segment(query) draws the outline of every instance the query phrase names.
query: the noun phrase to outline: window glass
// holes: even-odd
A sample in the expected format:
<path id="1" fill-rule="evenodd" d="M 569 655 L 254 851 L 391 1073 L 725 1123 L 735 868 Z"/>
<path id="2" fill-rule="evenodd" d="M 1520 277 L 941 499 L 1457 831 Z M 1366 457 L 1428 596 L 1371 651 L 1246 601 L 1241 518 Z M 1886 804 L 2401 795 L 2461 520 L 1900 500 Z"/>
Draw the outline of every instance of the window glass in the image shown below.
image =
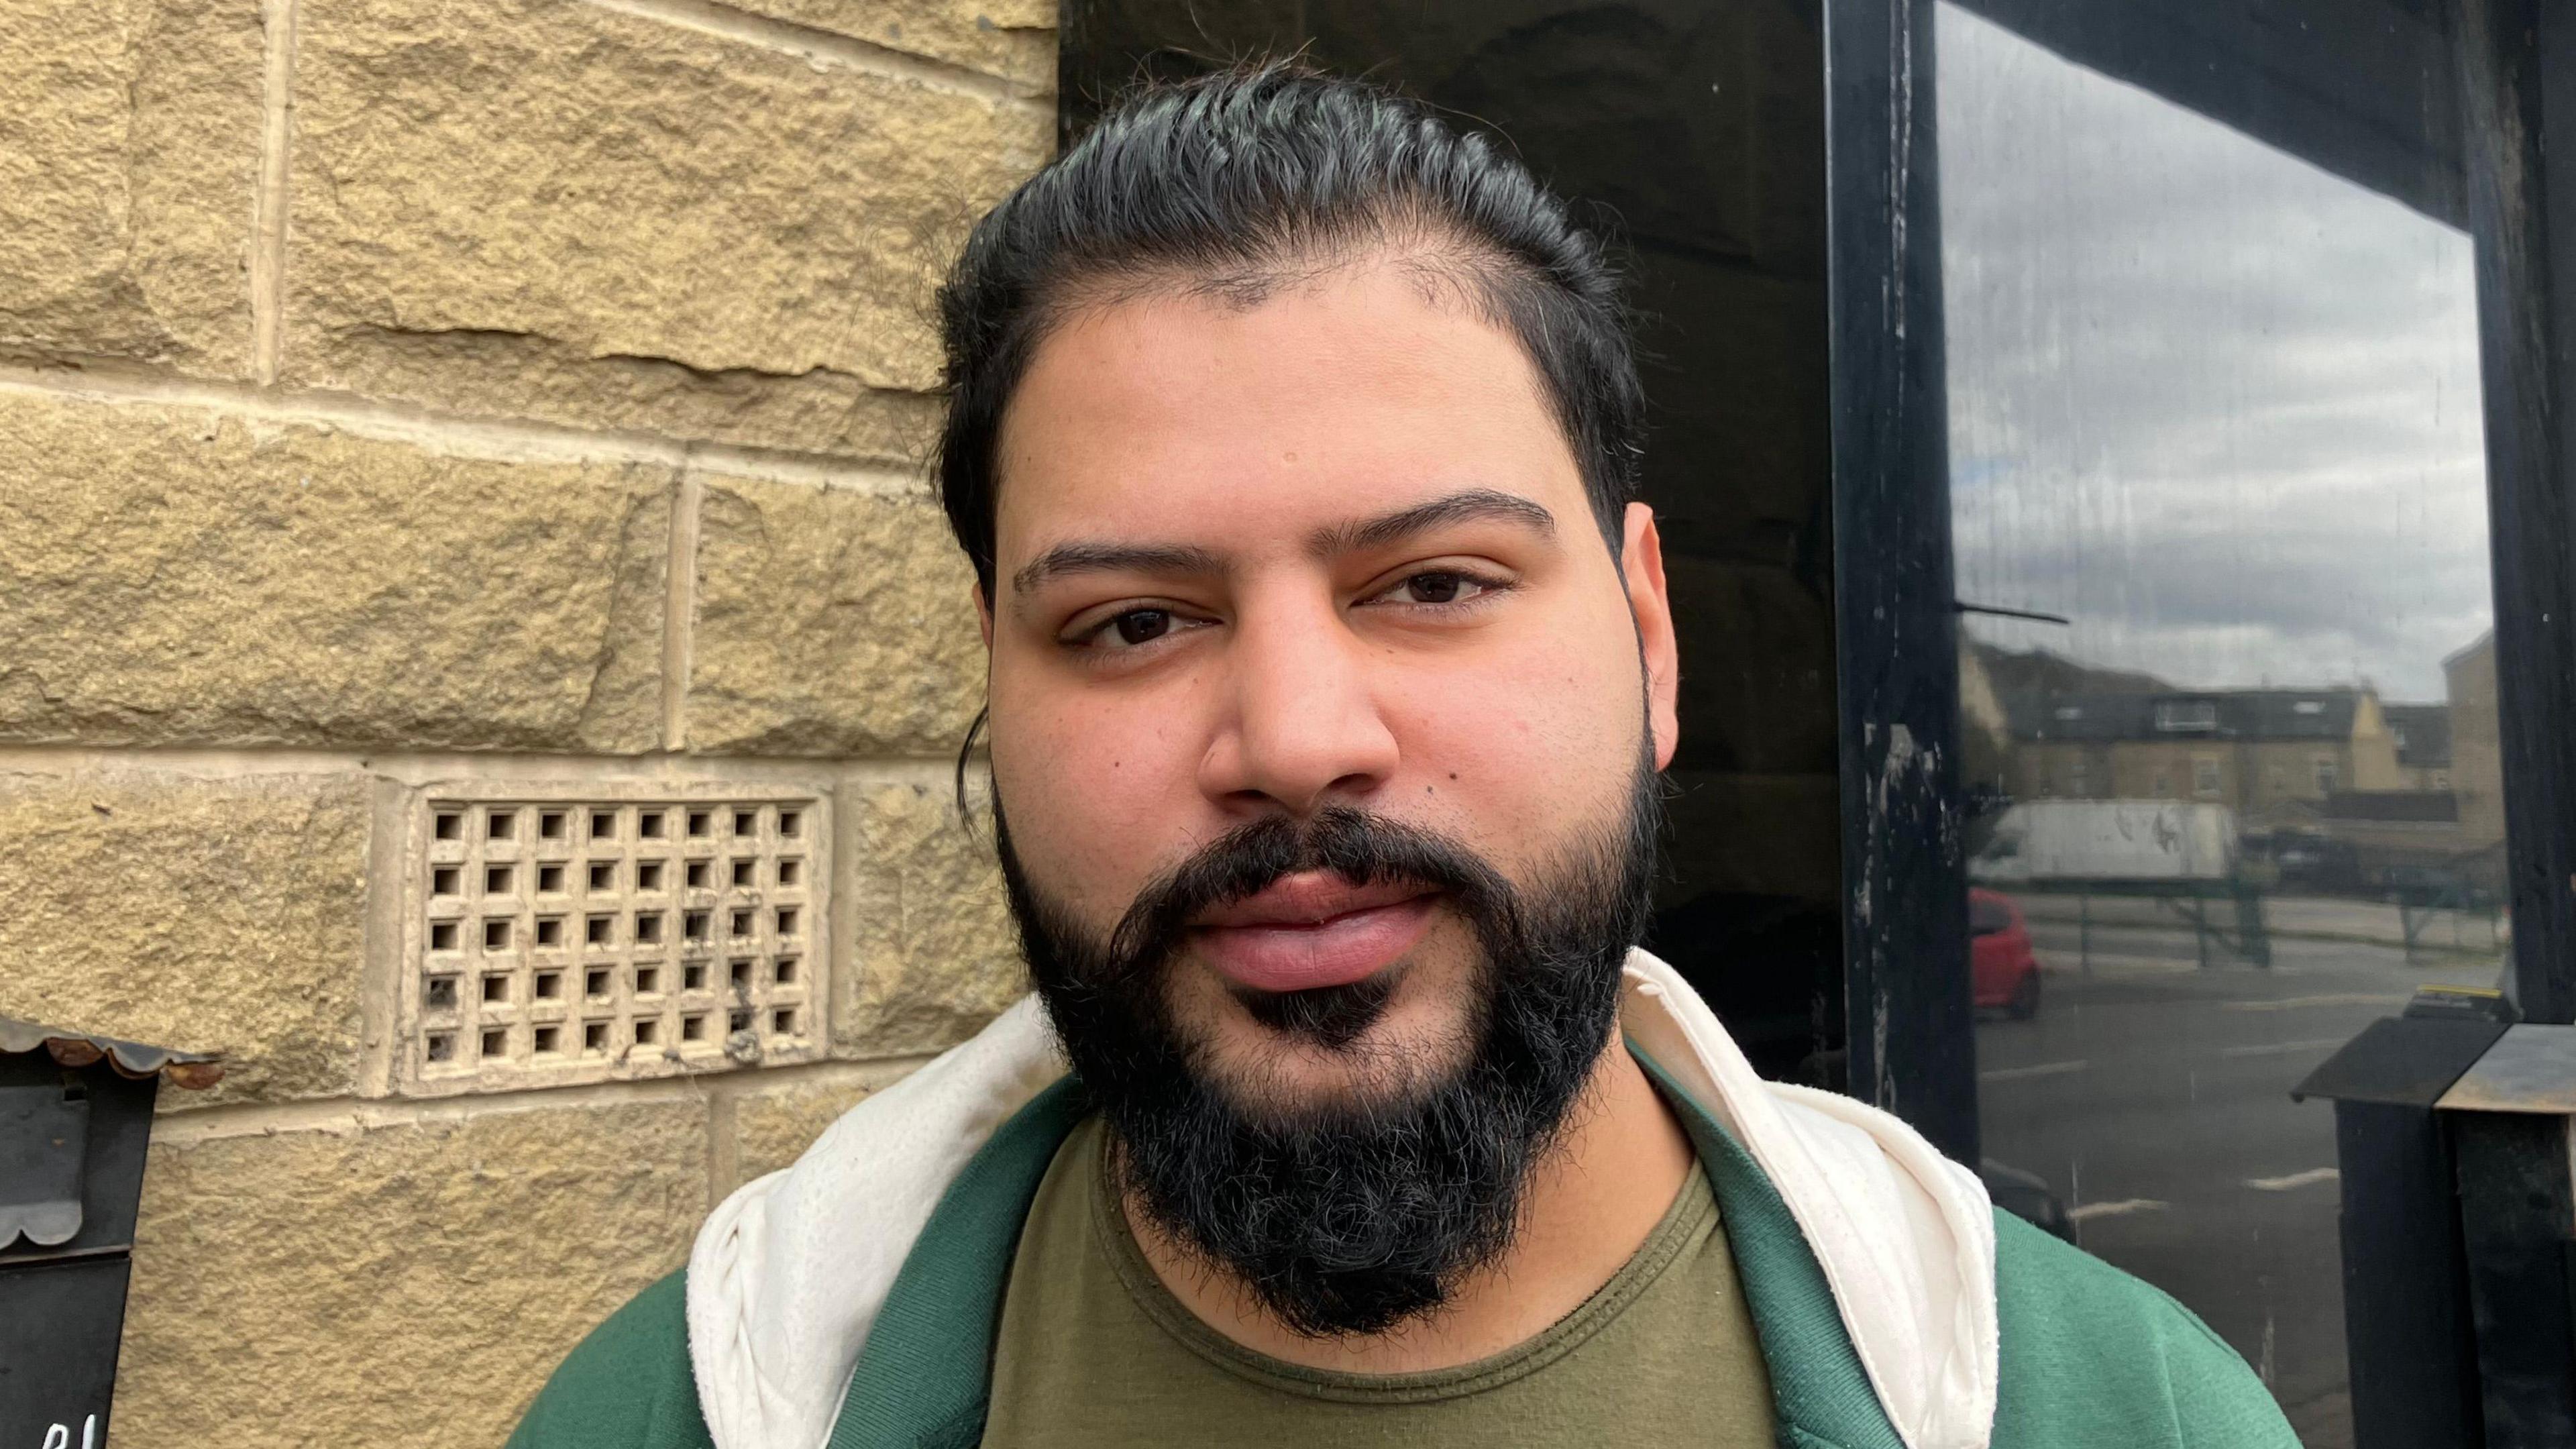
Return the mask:
<path id="1" fill-rule="evenodd" d="M 2193 104 L 2074 60 L 1964 9 L 1943 6 L 1937 24 L 1938 135 L 1954 550 L 1962 619 L 1960 668 L 1981 1121 L 1989 1170 L 2035 1174 L 2067 1209 L 2081 1245 L 2175 1293 L 2255 1364 L 2311 1447 L 2349 1446 L 2331 1109 L 2287 1092 L 2333 1049 L 2430 982 L 2496 985 L 2501 970 L 2503 847 L 2472 247 L 2456 227 L 2354 179 L 2360 121 L 2331 146 L 2215 120 L 2301 113 L 2312 137 L 2336 131 L 2312 95 Z M 2017 950 L 1991 945 L 1986 926 L 2010 908 L 2024 925 Z M 2447 105 L 2430 71 L 2405 108 Z"/>

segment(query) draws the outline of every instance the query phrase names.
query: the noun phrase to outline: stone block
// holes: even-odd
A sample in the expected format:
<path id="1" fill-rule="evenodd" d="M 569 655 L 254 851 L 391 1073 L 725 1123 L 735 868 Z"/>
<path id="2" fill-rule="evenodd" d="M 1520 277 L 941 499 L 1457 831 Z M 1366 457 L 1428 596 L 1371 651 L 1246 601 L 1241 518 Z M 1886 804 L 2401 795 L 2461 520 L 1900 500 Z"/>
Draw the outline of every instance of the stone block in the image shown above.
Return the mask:
<path id="1" fill-rule="evenodd" d="M 925 84 L 569 0 L 307 0 L 301 16 L 285 372 L 292 380 L 448 407 L 742 443 L 911 459 L 939 369 L 929 303 L 936 274 L 975 217 L 1049 154 L 1053 117 L 1044 102 Z"/>
<path id="2" fill-rule="evenodd" d="M 887 1070 L 881 1075 L 799 1081 L 747 1093 L 732 1102 L 734 1172 L 731 1181 L 715 1184 L 719 1196 L 744 1183 L 791 1165 L 832 1123 L 875 1091 L 900 1079 L 901 1071 Z"/>
<path id="3" fill-rule="evenodd" d="M 642 751 L 659 744 L 662 636 L 672 477 L 667 469 L 633 464 L 516 464 L 457 458 L 315 428 L 258 426 L 190 409 L 79 404 L 13 394 L 0 402 L 0 639 L 0 740 L 110 744 L 269 743 Z"/>
<path id="4" fill-rule="evenodd" d="M 359 1069 L 363 891 L 369 831 L 366 782 L 355 773 L 343 776 L 261 776 L 214 780 L 136 776 L 0 776 L 0 851 L 9 898 L 0 927 L 0 1014 L 180 1048 L 221 1050 L 231 1061 L 215 1093 L 165 1091 L 164 1107 L 331 1094 L 351 1090 Z"/>
<path id="5" fill-rule="evenodd" d="M 992 75 L 1036 93 L 1051 90 L 1054 83 L 1056 5 L 1050 0 L 742 0 L 741 9 Z"/>
<path id="6" fill-rule="evenodd" d="M 8 238 L 8 263 L 0 268 L 0 352 L 42 356 L 114 356 L 174 365 L 204 375 L 247 376 L 251 365 L 248 266 L 262 122 L 262 30 L 259 0 L 36 0 L 0 8 L 0 77 L 11 102 L 0 114 L 0 235 Z"/>
<path id="7" fill-rule="evenodd" d="M 483 1449 L 502 1442 L 547 1375 L 580 1338 L 641 1288 L 679 1265 L 707 1205 L 705 1106 L 694 1100 L 498 1112 L 379 1125 L 158 1143 L 150 1151 L 115 1409 L 119 1442 L 221 1449 L 299 1445 L 400 1445 L 410 1449 Z"/>
<path id="8" fill-rule="evenodd" d="M 971 1035 L 1030 989 L 992 847 L 988 816 L 980 809 L 971 833 L 962 822 L 946 787 L 908 783 L 853 783 L 839 793 L 845 881 L 838 913 L 853 939 L 849 978 L 837 983 L 833 1049 L 841 1056 L 883 1056 L 941 1050 Z"/>
<path id="9" fill-rule="evenodd" d="M 973 574 L 937 506 L 924 497 L 714 477 L 707 482 L 701 509 L 686 734 L 691 749 L 741 754 L 852 755 L 954 752 L 982 699 L 984 659 L 971 599 Z"/>

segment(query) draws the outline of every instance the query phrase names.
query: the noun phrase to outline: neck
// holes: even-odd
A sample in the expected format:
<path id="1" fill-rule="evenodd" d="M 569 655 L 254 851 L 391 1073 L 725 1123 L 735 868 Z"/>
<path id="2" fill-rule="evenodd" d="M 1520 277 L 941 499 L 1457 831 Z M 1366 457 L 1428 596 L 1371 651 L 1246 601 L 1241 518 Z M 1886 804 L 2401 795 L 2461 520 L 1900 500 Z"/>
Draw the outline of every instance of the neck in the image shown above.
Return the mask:
<path id="1" fill-rule="evenodd" d="M 1532 1171 L 1518 1234 L 1500 1259 L 1462 1280 L 1438 1313 L 1379 1334 L 1315 1339 L 1281 1325 L 1235 1277 L 1169 1240 L 1130 1197 L 1125 1215 L 1142 1253 L 1164 1286 L 1201 1321 L 1245 1347 L 1300 1366 L 1350 1373 L 1383 1374 L 1431 1371 L 1470 1363 L 1527 1341 L 1581 1305 L 1619 1271 L 1651 1234 L 1694 1168 L 1694 1151 L 1682 1127 L 1636 1062 L 1614 1035 L 1555 1145 Z"/>

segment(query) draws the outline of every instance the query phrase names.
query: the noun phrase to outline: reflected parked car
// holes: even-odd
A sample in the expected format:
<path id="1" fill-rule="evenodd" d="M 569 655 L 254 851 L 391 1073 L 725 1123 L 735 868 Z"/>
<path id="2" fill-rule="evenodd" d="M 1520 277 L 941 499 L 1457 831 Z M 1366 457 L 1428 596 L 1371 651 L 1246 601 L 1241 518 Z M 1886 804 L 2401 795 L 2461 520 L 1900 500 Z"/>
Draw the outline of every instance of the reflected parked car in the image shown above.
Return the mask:
<path id="1" fill-rule="evenodd" d="M 2021 909 L 2011 897 L 1987 888 L 1972 887 L 1968 895 L 1972 944 L 1972 987 L 1974 1004 L 1980 1008 L 2000 1008 L 2014 1020 L 2029 1020 L 2037 1014 L 2040 1002 L 2040 976 Z"/>

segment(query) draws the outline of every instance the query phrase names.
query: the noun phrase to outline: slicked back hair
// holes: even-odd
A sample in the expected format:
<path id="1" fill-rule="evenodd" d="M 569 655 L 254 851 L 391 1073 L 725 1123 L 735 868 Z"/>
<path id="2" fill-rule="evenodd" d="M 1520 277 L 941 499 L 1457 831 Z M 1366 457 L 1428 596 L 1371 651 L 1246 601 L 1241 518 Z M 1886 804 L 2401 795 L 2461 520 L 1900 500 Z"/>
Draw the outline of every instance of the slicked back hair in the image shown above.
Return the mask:
<path id="1" fill-rule="evenodd" d="M 1008 404 L 1040 342 L 1071 310 L 1130 297 L 1201 294 L 1243 306 L 1349 258 L 1389 251 L 1427 288 L 1444 288 L 1517 337 L 1536 369 L 1581 470 L 1590 504 L 1614 557 L 1620 552 L 1624 506 L 1635 494 L 1643 405 L 1618 283 L 1600 245 L 1520 163 L 1480 135 L 1460 132 L 1423 104 L 1375 84 L 1274 61 L 1135 91 L 1111 109 L 1089 134 L 1010 194 L 976 226 L 938 297 L 948 405 L 938 458 L 942 503 L 989 599 L 994 599 L 999 430 Z"/>

